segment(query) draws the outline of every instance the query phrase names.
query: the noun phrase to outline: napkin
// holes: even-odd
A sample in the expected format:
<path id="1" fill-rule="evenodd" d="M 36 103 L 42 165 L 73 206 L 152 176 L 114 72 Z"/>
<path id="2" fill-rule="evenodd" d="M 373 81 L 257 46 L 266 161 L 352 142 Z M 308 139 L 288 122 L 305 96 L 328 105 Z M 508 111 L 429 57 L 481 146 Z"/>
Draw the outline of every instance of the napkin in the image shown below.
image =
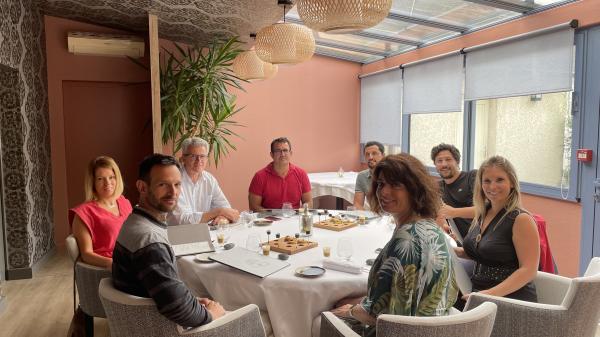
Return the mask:
<path id="1" fill-rule="evenodd" d="M 360 274 L 362 271 L 362 266 L 348 261 L 344 261 L 329 259 L 325 259 L 323 262 L 323 267 L 327 269 L 335 270 L 348 273 L 355 274 Z"/>

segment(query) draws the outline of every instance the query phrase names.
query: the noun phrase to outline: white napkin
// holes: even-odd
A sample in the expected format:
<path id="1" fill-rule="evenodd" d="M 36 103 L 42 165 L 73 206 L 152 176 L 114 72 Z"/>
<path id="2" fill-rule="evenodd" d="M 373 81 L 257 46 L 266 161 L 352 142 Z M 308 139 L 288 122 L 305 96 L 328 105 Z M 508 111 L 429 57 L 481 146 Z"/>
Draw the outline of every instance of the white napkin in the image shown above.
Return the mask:
<path id="1" fill-rule="evenodd" d="M 355 274 L 360 274 L 362 271 L 362 266 L 348 261 L 344 261 L 329 259 L 323 259 L 323 267 L 327 269 L 335 270 L 348 273 Z"/>

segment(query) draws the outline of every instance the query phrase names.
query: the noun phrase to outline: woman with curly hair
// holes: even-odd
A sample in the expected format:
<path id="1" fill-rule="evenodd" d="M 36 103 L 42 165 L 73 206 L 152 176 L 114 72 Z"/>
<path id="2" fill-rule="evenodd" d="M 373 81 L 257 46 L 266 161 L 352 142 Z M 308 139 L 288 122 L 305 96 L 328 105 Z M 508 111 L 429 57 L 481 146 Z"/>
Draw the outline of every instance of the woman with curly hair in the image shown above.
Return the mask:
<path id="1" fill-rule="evenodd" d="M 366 335 L 374 335 L 377 315 L 388 314 L 415 316 L 428 316 L 447 315 L 457 298 L 458 290 L 454 277 L 453 264 L 445 236 L 434 220 L 440 205 L 440 198 L 436 183 L 422 163 L 410 154 L 388 155 L 374 168 L 370 200 L 374 212 L 391 214 L 395 218 L 396 226 L 392 237 L 379 254 L 369 274 L 367 296 L 339 301 L 340 306 L 332 310 L 334 314 L 344 319 L 353 329 Z"/>

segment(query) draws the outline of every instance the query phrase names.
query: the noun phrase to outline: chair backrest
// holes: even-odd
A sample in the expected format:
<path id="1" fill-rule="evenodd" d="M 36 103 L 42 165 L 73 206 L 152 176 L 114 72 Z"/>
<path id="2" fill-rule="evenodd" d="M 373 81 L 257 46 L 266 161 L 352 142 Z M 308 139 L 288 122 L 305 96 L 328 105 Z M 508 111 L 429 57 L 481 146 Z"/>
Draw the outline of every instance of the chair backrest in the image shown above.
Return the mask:
<path id="1" fill-rule="evenodd" d="M 594 336 L 597 329 L 600 318 L 600 273 L 589 276 L 580 277 L 572 279 L 571 284 L 561 305 L 566 308 L 569 316 L 570 330 L 568 335 L 577 336 Z"/>
<path id="2" fill-rule="evenodd" d="M 71 233 L 66 239 L 66 248 L 69 255 L 73 262 L 75 262 L 79 256 L 79 250 L 77 242 L 74 236 Z"/>
<path id="3" fill-rule="evenodd" d="M 427 336 L 430 337 L 489 337 L 492 331 L 497 309 L 496 303 L 486 302 L 474 309 L 466 312 L 462 312 L 454 315 L 429 317 L 420 317 L 393 315 L 380 315 L 377 320 L 377 337 Z"/>
<path id="4" fill-rule="evenodd" d="M 594 257 L 589 263 L 589 264 L 583 276 L 592 276 L 600 273 L 600 257 Z"/>
<path id="5" fill-rule="evenodd" d="M 186 337 L 266 337 L 257 305 L 252 304 L 245 306 L 207 324 L 191 330 L 186 330 L 159 313 L 153 299 L 134 296 L 115 289 L 111 278 L 105 278 L 100 282 L 99 291 L 101 300 L 106 312 L 111 336 L 118 337 L 180 336 L 185 332 Z"/>

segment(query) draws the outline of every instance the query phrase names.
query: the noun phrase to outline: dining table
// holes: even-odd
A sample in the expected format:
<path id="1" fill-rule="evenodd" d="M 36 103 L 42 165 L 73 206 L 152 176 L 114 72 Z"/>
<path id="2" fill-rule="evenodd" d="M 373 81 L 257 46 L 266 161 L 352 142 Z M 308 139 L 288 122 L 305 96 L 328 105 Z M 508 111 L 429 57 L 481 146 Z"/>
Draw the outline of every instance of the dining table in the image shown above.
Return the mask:
<path id="1" fill-rule="evenodd" d="M 308 173 L 308 177 L 311 184 L 311 190 L 313 198 L 330 195 L 336 197 L 336 209 L 342 209 L 343 199 L 350 203 L 354 203 L 355 185 L 358 173 L 351 171 L 349 172 L 320 172 Z"/>
<path id="2" fill-rule="evenodd" d="M 289 266 L 263 278 L 245 272 L 216 262 L 208 263 L 193 256 L 186 256 L 178 258 L 178 267 L 181 278 L 196 296 L 209 296 L 219 302 L 228 310 L 234 310 L 250 303 L 256 304 L 262 312 L 268 313 L 274 337 L 305 337 L 318 336 L 319 332 L 320 312 L 331 310 L 339 300 L 351 296 L 366 295 L 369 267 L 365 261 L 376 258 L 379 250 L 391 239 L 395 225 L 391 216 L 373 217 L 365 224 L 339 231 L 313 227 L 310 236 L 302 238 L 317 243 L 316 247 L 288 256 Z M 292 236 L 300 232 L 300 215 L 284 216 L 276 213 L 277 220 L 266 226 L 259 226 L 254 223 L 264 224 L 269 222 L 251 221 L 232 225 L 226 231 L 226 242 L 245 249 L 249 237 L 259 237 L 261 242 L 274 239 L 278 233 L 281 237 Z M 322 267 L 325 259 L 340 260 L 338 246 L 338 241 L 351 242 L 352 252 L 349 262 L 355 266 L 360 266 L 360 273 L 355 274 L 328 269 L 318 277 L 303 277 L 300 272 L 302 267 L 313 266 Z M 248 246 L 248 254 L 262 254 L 260 247 Z M 312 215 L 314 223 L 325 219 L 328 215 Z M 328 257 L 324 257 L 323 247 L 329 247 L 332 254 Z M 271 251 L 268 258 L 278 259 L 279 253 Z M 217 248 L 216 255 L 224 252 L 223 248 Z M 340 215 L 335 211 L 329 211 L 333 215 Z M 215 238 L 215 232 L 210 235 Z"/>

